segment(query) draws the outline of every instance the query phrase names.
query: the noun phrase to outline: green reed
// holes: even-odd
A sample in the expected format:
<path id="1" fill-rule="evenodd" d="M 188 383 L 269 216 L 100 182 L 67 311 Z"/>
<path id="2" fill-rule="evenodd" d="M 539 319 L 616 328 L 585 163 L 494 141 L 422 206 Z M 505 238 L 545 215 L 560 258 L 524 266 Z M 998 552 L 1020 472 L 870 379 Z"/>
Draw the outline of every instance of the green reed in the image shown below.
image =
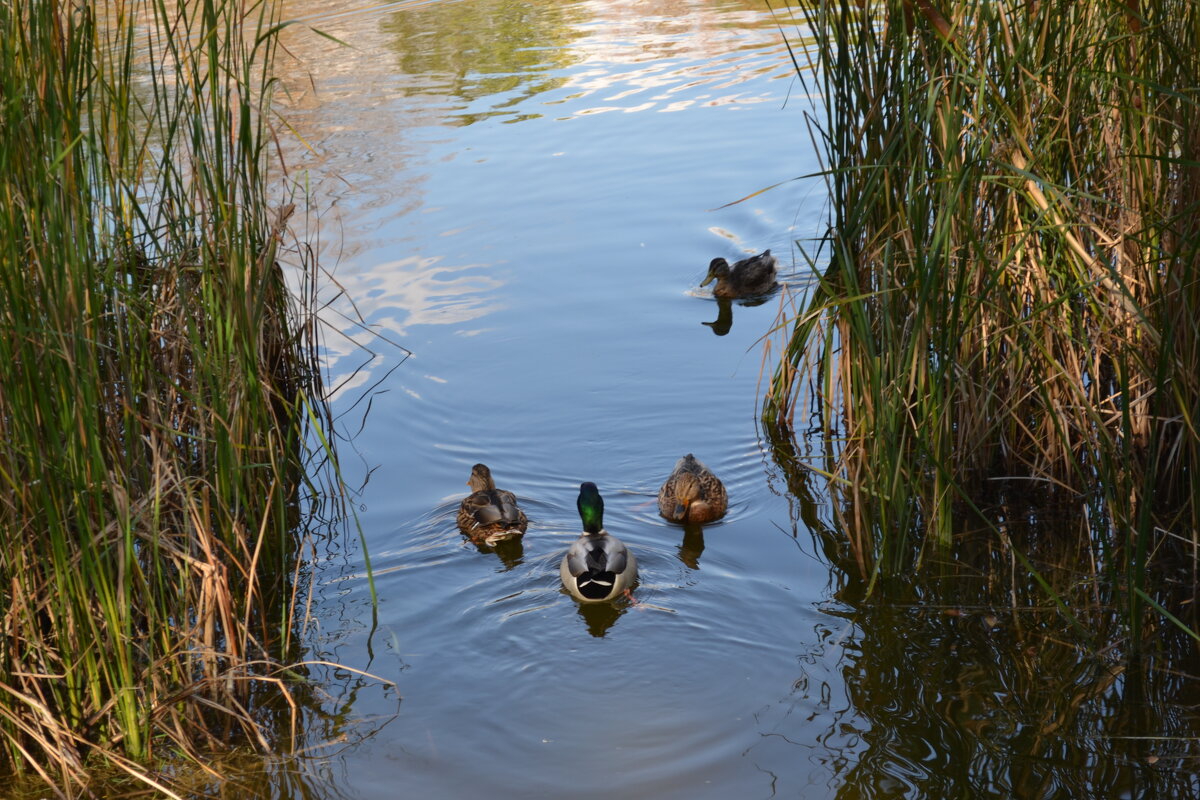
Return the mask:
<path id="1" fill-rule="evenodd" d="M 1169 563 L 1192 581 L 1200 517 L 1200 260 L 1200 9 L 1182 0 L 1089 3 L 890 0 L 863 2 L 813 2 L 803 11 L 814 42 L 824 114 L 813 122 L 832 200 L 822 275 L 806 308 L 790 323 L 764 409 L 769 424 L 818 430 L 808 462 L 826 474 L 852 561 L 865 580 L 911 571 L 929 545 L 947 546 L 956 536 L 955 515 L 980 509 L 997 483 L 1051 488 L 1087 521 L 1101 567 L 1124 584 L 1131 611 L 1139 609 L 1151 561 Z"/>
<path id="2" fill-rule="evenodd" d="M 270 68 L 276 49 L 277 7 L 226 0 L 116 0 L 110 3 L 15 0 L 0 7 L 0 479 L 0 772 L 33 771 L 66 791 L 84 784 L 93 768 L 124 770 L 150 780 L 140 762 L 247 742 L 268 747 L 256 720 L 257 697 L 287 690 L 276 668 L 297 653 L 298 521 L 334 479 L 312 462 L 310 419 L 324 425 L 310 303 L 290 296 L 280 266 L 289 208 L 271 210 Z"/>

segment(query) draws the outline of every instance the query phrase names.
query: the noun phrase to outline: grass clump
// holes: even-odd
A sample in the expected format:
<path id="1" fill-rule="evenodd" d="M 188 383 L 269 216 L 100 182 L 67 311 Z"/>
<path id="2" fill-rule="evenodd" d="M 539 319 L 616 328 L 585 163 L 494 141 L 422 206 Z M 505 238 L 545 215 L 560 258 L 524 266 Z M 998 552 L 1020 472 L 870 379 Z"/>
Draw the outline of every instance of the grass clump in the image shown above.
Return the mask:
<path id="1" fill-rule="evenodd" d="M 815 466 L 827 475 L 855 569 L 867 581 L 912 570 L 927 543 L 949 544 L 956 534 L 955 514 L 982 506 L 1001 478 L 1008 497 L 1024 481 L 1085 517 L 1098 563 L 1123 582 L 1132 606 L 1147 594 L 1144 575 L 1157 554 L 1195 581 L 1190 561 L 1165 559 L 1167 553 L 1194 557 L 1200 519 L 1200 7 L 1181 0 L 1088 3 L 882 0 L 867 3 L 833 0 L 809 4 L 803 12 L 815 42 L 825 117 L 814 125 L 832 199 L 827 264 L 804 312 L 794 319 L 764 408 L 767 422 L 787 427 L 802 422 L 820 434 Z"/>
<path id="2" fill-rule="evenodd" d="M 278 261 L 288 211 L 269 210 L 271 130 L 267 119 L 277 24 L 272 7 L 229 0 L 83 2 L 15 0 L 0 4 L 0 552 L 0 773 L 32 770 L 64 792 L 74 792 L 98 765 L 154 781 L 140 764 L 238 742 L 271 746 L 256 720 L 257 698 L 285 688 L 276 667 L 297 654 L 298 531 L 301 507 L 317 501 L 305 450 L 311 420 L 323 425 L 311 318 L 289 294 Z"/>

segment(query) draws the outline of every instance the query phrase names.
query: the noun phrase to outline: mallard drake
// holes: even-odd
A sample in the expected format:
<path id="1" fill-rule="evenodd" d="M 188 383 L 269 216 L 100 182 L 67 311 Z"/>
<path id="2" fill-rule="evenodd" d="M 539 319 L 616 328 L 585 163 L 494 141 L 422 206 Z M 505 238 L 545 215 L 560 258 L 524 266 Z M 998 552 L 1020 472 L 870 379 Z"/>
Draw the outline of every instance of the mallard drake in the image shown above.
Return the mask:
<path id="1" fill-rule="evenodd" d="M 721 481 L 701 462 L 689 453 L 677 462 L 673 471 L 660 489 L 658 501 L 660 515 L 669 520 L 679 522 L 707 523 L 723 517 L 728 507 L 727 493 Z"/>
<path id="2" fill-rule="evenodd" d="M 567 591 L 578 600 L 585 602 L 597 602 L 610 600 L 624 593 L 635 581 L 637 574 L 636 558 L 621 541 L 603 529 L 603 501 L 596 485 L 590 482 L 581 483 L 577 505 L 583 525 L 583 535 L 571 545 L 560 564 L 560 576 Z"/>
<path id="3" fill-rule="evenodd" d="M 776 287 L 776 260 L 769 249 L 760 254 L 738 261 L 731 266 L 724 258 L 716 258 L 712 260 L 706 277 L 700 285 L 704 286 L 715 279 L 717 283 L 713 291 L 717 298 L 741 298 L 764 294 Z"/>
<path id="4" fill-rule="evenodd" d="M 486 465 L 480 463 L 473 466 L 467 484 L 473 492 L 462 501 L 457 517 L 458 528 L 476 543 L 491 544 L 523 535 L 527 528 L 527 518 L 518 506 L 514 495 L 508 491 L 497 489 L 489 469 Z"/>

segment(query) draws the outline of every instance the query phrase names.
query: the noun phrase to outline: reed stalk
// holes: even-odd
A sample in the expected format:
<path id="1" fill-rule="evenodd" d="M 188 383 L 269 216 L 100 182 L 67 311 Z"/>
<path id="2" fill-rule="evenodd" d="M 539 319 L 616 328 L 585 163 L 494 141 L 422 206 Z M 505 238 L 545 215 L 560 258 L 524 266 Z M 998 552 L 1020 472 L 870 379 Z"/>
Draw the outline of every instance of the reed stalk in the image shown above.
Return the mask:
<path id="1" fill-rule="evenodd" d="M 235 0 L 72 2 L 64 0 L 13 0 L 0 5 L 0 502 L 0 773 L 32 771 L 63 793 L 76 793 L 97 768 L 125 771 L 164 791 L 150 764 L 182 753 L 202 763 L 201 753 L 239 743 L 273 747 L 257 718 L 258 697 L 287 691 L 278 666 L 295 655 L 300 521 L 322 479 L 311 462 L 309 419 L 324 423 L 313 327 L 304 302 L 290 295 L 278 262 L 287 234 L 287 209 L 272 211 L 272 133 L 268 120 L 278 7 Z"/>
<path id="2" fill-rule="evenodd" d="M 791 323 L 763 411 L 769 425 L 815 430 L 808 461 L 825 473 L 859 577 L 867 581 L 912 571 L 928 547 L 952 544 L 957 514 L 984 506 L 994 485 L 1042 487 L 1086 520 L 1105 569 L 1122 582 L 1133 611 L 1155 558 L 1196 584 L 1195 560 L 1200 519 L 1200 121 L 1200 8 L 1182 0 L 1110 2 L 946 0 L 831 0 L 805 5 L 804 16 L 814 41 L 823 110 L 813 124 L 831 199 L 822 274 L 806 308 Z"/>

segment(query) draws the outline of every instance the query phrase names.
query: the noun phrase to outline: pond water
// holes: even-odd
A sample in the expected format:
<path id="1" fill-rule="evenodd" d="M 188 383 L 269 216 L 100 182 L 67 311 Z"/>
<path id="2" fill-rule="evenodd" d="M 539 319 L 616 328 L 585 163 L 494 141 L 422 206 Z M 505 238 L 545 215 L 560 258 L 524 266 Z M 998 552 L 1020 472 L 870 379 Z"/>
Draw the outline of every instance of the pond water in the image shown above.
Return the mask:
<path id="1" fill-rule="evenodd" d="M 1092 760 L 1103 749 L 1072 740 L 1049 762 L 1032 727 L 1039 708 L 1012 707 L 995 625 L 927 609 L 888 608 L 865 617 L 836 593 L 843 583 L 802 521 L 818 516 L 757 426 L 762 343 L 781 310 L 804 295 L 808 271 L 794 244 L 820 233 L 825 200 L 820 180 L 790 180 L 818 169 L 804 115 L 811 107 L 772 14 L 760 0 L 429 1 L 354 7 L 300 0 L 287 13 L 339 41 L 296 28 L 288 32 L 280 110 L 306 144 L 289 144 L 292 174 L 309 180 L 319 221 L 321 258 L 343 290 L 325 318 L 345 336 L 327 334 L 335 406 L 349 437 L 339 451 L 351 484 L 366 484 L 354 499 L 374 571 L 377 614 L 358 545 L 323 550 L 314 616 L 319 628 L 314 655 L 378 677 L 314 668 L 331 695 L 307 739 L 309 758 L 263 795 L 380 798 L 675 798 L 1051 796 L 1073 782 L 1057 765 Z M 605 526 L 635 550 L 642 569 L 635 603 L 582 607 L 560 589 L 557 561 L 581 528 L 574 503 L 581 481 L 596 481 L 605 499 Z M 522 543 L 496 551 L 477 548 L 456 531 L 454 515 L 473 463 L 487 462 L 501 487 L 515 492 L 531 523 Z M 677 459 L 690 451 L 722 477 L 732 498 L 728 517 L 695 532 L 666 523 L 656 514 L 655 493 Z M 721 308 L 699 283 L 712 257 L 736 258 L 768 247 L 781 259 L 786 289 L 762 305 Z M 1133 757 L 1101 776 L 1106 785 L 1140 786 Z M 1094 668 L 1064 647 L 1063 674 Z M 802 29 L 778 8 L 778 22 L 797 45 Z"/>

